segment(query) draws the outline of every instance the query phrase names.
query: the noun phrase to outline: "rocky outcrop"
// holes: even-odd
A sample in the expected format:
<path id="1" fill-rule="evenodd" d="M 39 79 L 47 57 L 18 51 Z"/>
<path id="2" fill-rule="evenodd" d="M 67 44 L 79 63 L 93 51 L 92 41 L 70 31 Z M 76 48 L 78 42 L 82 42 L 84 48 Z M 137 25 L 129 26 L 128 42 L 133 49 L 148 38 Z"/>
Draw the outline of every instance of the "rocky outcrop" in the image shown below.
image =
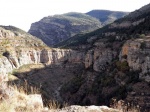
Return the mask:
<path id="1" fill-rule="evenodd" d="M 117 52 L 110 49 L 111 48 L 106 48 L 106 45 L 102 42 L 97 42 L 93 45 L 97 46 L 93 49 L 88 51 L 85 57 L 85 68 L 87 68 L 92 67 L 94 71 L 101 72 L 105 70 L 106 70 L 106 69 L 109 64 L 111 64 L 112 60 L 115 58 L 117 53 L 115 53 Z"/>
<path id="2" fill-rule="evenodd" d="M 55 111 L 51 110 L 49 111 L 52 112 L 115 112 L 113 111 L 118 112 L 123 112 L 116 109 L 109 108 L 106 106 L 93 106 L 95 105 L 91 106 L 80 106 L 74 105 L 72 106 L 66 107 L 60 110 L 53 110 Z"/>
<path id="3" fill-rule="evenodd" d="M 150 56 L 149 58 L 150 54 L 150 41 L 149 39 L 145 37 L 145 38 L 138 39 L 134 40 L 130 40 L 126 42 L 122 48 L 122 50 L 120 54 L 120 59 L 124 59 L 121 57 L 125 56 L 128 58 L 126 59 L 129 65 L 130 69 L 135 71 L 139 71 L 140 75 L 140 78 L 142 78 L 148 82 L 150 82 L 150 74 L 149 76 L 150 70 Z"/>
<path id="4" fill-rule="evenodd" d="M 107 69 L 105 68 L 111 63 L 115 56 L 115 54 L 114 56 L 115 52 L 109 49 L 102 48 L 98 48 L 94 50 L 94 62 L 93 69 L 96 71 L 100 72 Z"/>
<path id="5" fill-rule="evenodd" d="M 0 38 L 11 38 L 15 36 L 15 34 L 7 30 L 7 31 L 4 29 L 0 27 Z"/>
<path id="6" fill-rule="evenodd" d="M 27 64 L 34 64 L 43 63 L 48 65 L 53 64 L 60 65 L 58 64 L 63 64 L 64 62 L 79 63 L 84 63 L 84 54 L 81 52 L 64 49 L 45 49 L 41 50 L 29 49 L 23 48 L 25 49 L 21 49 L 21 51 L 17 53 L 15 52 L 8 57 L 4 57 L 0 58 L 0 73 L 1 78 L 6 80 L 7 78 L 6 74 L 13 71 L 13 69 L 19 68 L 19 67 L 24 65 Z"/>

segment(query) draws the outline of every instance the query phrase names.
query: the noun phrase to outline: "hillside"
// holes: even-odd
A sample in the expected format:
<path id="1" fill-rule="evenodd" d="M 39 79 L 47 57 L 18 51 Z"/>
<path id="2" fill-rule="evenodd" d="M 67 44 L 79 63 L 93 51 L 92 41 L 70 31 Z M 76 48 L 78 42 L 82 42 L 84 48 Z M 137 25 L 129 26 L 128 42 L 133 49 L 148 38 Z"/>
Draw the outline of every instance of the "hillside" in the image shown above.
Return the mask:
<path id="1" fill-rule="evenodd" d="M 103 26 L 104 26 L 113 22 L 116 20 L 125 16 L 130 13 L 128 12 L 115 11 L 103 10 L 93 10 L 86 13 L 86 14 L 96 18 L 101 22 Z"/>
<path id="2" fill-rule="evenodd" d="M 100 111 L 104 112 L 106 111 L 110 112 L 114 111 L 119 112 L 119 110 L 106 107 L 107 106 L 90 106 L 86 107 L 82 106 L 68 106 L 67 102 L 63 104 L 62 100 L 59 93 L 60 87 L 69 80 L 70 80 L 78 73 L 83 70 L 83 64 L 81 64 L 82 57 L 81 59 L 80 56 L 84 55 L 80 52 L 67 49 L 62 49 L 64 50 L 58 49 L 48 48 L 41 40 L 37 39 L 24 31 L 15 27 L 11 26 L 0 26 L 0 50 L 1 48 L 0 57 L 0 112 L 58 112 L 68 112 L 66 111 L 73 112 L 84 111 L 88 112 L 95 111 Z M 64 108 L 60 109 L 63 105 Z M 69 64 L 66 63 L 69 62 Z"/>
<path id="3" fill-rule="evenodd" d="M 101 23 L 96 19 L 92 17 L 85 14 L 79 13 L 66 13 L 68 14 L 57 15 L 45 17 L 39 21 L 32 24 L 30 29 L 29 32 L 31 34 L 35 36 L 36 36 L 44 41 L 47 45 L 51 46 L 66 39 L 75 35 L 79 33 L 83 33 L 92 31 L 101 27 Z"/>
<path id="4" fill-rule="evenodd" d="M 6 51 L 9 52 L 19 51 L 23 48 L 28 48 L 26 49 L 33 48 L 39 48 L 46 47 L 46 45 L 39 39 L 38 39 L 30 34 L 18 28 L 11 26 L 0 26 L 0 34 L 1 32 L 0 37 L 0 58 Z"/>
<path id="5" fill-rule="evenodd" d="M 142 108 L 141 112 L 145 110 L 147 112 L 149 111 L 149 95 L 150 91 L 149 87 L 150 77 L 150 68 L 149 63 L 150 51 L 149 47 L 150 43 L 150 12 L 149 7 L 150 9 L 150 3 L 140 9 L 135 11 L 131 13 L 127 16 L 116 21 L 111 24 L 90 33 L 85 34 L 81 35 L 77 35 L 62 42 L 55 47 L 62 48 L 70 48 L 82 52 L 86 52 L 85 59 L 85 69 L 83 75 L 77 76 L 74 80 L 68 81 L 68 83 L 62 87 L 62 95 L 64 99 L 72 103 L 80 103 L 84 105 L 96 103 L 101 105 L 104 102 L 109 105 L 111 98 L 122 99 L 134 103 L 132 104 L 137 104 Z M 71 89 L 74 88 L 75 90 Z"/>
<path id="6" fill-rule="evenodd" d="M 94 10 L 85 14 L 72 12 L 60 15 L 49 16 L 44 18 L 41 20 L 32 24 L 30 29 L 29 32 L 31 34 L 43 40 L 48 46 L 52 46 L 73 36 L 77 34 L 81 34 L 93 31 L 101 27 L 110 23 L 111 23 L 117 19 L 122 17 L 128 14 L 129 13 L 123 12 L 108 11 L 102 10 Z"/>
<path id="7" fill-rule="evenodd" d="M 93 40 L 96 40 L 100 38 L 107 38 L 111 41 L 115 41 L 115 38 L 117 41 L 117 38 L 121 40 L 126 40 L 131 38 L 132 37 L 139 37 L 140 34 L 149 35 L 149 25 L 148 25 L 150 22 L 149 18 L 150 11 L 149 6 L 150 8 L 149 4 L 140 9 L 130 13 L 129 15 L 116 21 L 109 25 L 104 26 L 104 27 L 94 31 L 86 34 L 84 35 L 76 35 L 75 38 L 70 38 L 62 42 L 58 43 L 59 44 L 55 46 L 61 47 L 64 46 L 68 47 L 81 45 L 84 44 L 88 44 L 88 39 L 91 40 L 89 39 L 93 36 L 96 38 Z"/>

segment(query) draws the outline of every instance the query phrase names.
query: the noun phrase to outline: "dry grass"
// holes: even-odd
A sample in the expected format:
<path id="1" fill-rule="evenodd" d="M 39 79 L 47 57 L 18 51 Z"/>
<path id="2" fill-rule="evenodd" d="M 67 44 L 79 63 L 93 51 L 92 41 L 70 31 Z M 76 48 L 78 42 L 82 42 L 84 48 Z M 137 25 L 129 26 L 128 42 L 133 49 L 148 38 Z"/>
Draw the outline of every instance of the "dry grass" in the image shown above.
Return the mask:
<path id="1" fill-rule="evenodd" d="M 12 73 L 13 74 L 22 73 L 29 72 L 36 69 L 41 69 L 45 67 L 43 64 L 27 64 L 25 65 L 24 65 L 18 68 L 19 69 L 14 69 Z"/>
<path id="2" fill-rule="evenodd" d="M 17 85 L 11 85 L 11 84 L 6 86 L 5 84 L 4 87 L 0 88 L 1 89 L 5 89 L 5 91 L 8 97 L 7 98 L 3 97 L 0 103 L 0 112 L 36 112 L 34 111 L 38 112 L 42 112 L 38 110 L 41 110 L 44 108 L 39 108 L 38 105 L 39 107 L 38 103 L 36 108 L 36 104 L 35 106 L 31 105 L 28 105 L 27 101 L 31 99 L 28 98 L 28 93 L 30 92 L 32 94 L 36 94 L 40 92 L 38 88 L 31 87 L 30 86 L 26 80 L 25 82 L 25 86 L 18 87 Z M 68 105 L 67 103 L 63 103 L 63 105 L 62 105 L 57 101 L 51 100 L 53 101 L 49 101 L 47 105 L 48 109 L 60 109 L 62 107 L 67 107 Z M 29 86 L 30 87 L 30 91 L 29 88 Z M 1 86 L 3 86 L 2 84 Z"/>
<path id="3" fill-rule="evenodd" d="M 4 101 L 0 103 L 0 112 L 14 112 L 14 105 L 11 103 L 7 101 Z"/>
<path id="4" fill-rule="evenodd" d="M 23 86 L 19 85 L 20 86 L 13 84 L 15 85 L 9 85 L 12 87 L 17 91 L 20 93 L 28 95 L 26 94 L 40 94 L 40 89 L 35 87 L 30 86 L 26 80 L 25 81 L 22 85 Z"/>
<path id="5" fill-rule="evenodd" d="M 48 106 L 49 109 L 56 109 L 60 108 L 61 105 L 59 105 L 61 104 L 56 101 L 52 100 L 53 101 L 49 101 Z"/>
<path id="6" fill-rule="evenodd" d="M 17 85 L 11 85 L 7 86 L 9 85 L 6 86 L 6 84 L 3 85 L 2 83 L 0 86 L 0 91 L 2 91 L 0 95 L 1 96 L 0 101 L 0 112 L 34 112 L 35 108 L 31 105 L 31 106 L 28 105 L 27 107 L 27 105 L 30 99 L 28 97 L 27 92 L 28 94 L 28 89 L 27 89 L 29 85 L 26 82 L 26 86 L 18 88 Z M 34 94 L 39 93 L 39 89 L 31 87 L 30 91 L 31 89 L 30 93 Z"/>
<path id="7" fill-rule="evenodd" d="M 138 105 L 134 105 L 134 104 L 128 102 L 126 103 L 122 100 L 117 101 L 116 99 L 112 99 L 112 103 L 110 107 L 116 109 L 120 110 L 122 112 L 140 112 L 140 107 Z"/>
<path id="8" fill-rule="evenodd" d="M 53 110 L 57 109 L 64 108 L 69 106 L 69 104 L 65 102 L 63 103 L 62 104 L 55 100 L 49 100 L 51 101 L 46 101 L 48 102 L 46 106 L 51 110 L 52 108 L 52 110 L 55 109 Z"/>

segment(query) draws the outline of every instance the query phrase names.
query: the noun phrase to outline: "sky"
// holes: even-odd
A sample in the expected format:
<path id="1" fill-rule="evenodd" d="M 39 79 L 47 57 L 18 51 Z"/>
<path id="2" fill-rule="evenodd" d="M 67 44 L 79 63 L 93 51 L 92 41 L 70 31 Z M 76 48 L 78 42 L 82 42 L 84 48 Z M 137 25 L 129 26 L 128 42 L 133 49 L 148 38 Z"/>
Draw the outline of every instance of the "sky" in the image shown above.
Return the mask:
<path id="1" fill-rule="evenodd" d="M 91 10 L 96 9 L 101 9 L 117 11 L 126 11 L 131 12 L 149 3 L 150 3 L 150 0 L 0 0 L 0 21 L 0 25 L 12 25 L 22 29 L 26 31 L 28 31 L 32 23 L 38 21 L 44 17 L 51 16 L 49 15 L 61 14 L 69 12 L 80 12 L 85 13 Z"/>

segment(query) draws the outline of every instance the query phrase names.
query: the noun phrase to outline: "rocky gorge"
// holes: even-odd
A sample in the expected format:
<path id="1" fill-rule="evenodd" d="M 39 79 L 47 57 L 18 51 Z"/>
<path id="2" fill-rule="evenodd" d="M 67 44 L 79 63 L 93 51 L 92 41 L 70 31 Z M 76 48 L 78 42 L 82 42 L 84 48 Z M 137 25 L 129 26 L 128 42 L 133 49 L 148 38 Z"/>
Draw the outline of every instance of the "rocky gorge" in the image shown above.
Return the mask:
<path id="1" fill-rule="evenodd" d="M 125 84 L 129 81 L 128 77 L 121 79 L 121 77 L 126 77 L 124 71 L 129 68 L 134 71 L 141 70 L 140 72 L 139 78 L 149 83 L 149 74 L 148 67 L 149 69 L 148 52 L 148 48 L 149 42 L 146 36 L 145 39 L 130 40 L 124 43 L 122 48 L 121 48 L 119 53 L 117 49 L 119 45 L 120 47 L 120 42 L 114 44 L 113 49 L 107 46 L 111 43 L 106 43 L 106 40 L 104 39 L 94 42 L 94 47 L 88 50 L 84 50 L 85 47 L 81 46 L 80 50 L 66 49 L 51 48 L 45 47 L 40 48 L 35 46 L 28 48 L 20 48 L 19 51 L 15 49 L 16 45 L 10 48 L 14 51 L 4 51 L 0 59 L 0 68 L 1 80 L 8 81 L 8 75 L 16 69 L 20 68 L 22 66 L 31 64 L 36 65 L 42 64 L 44 68 L 32 70 L 28 72 L 20 73 L 15 73 L 13 74 L 23 81 L 26 80 L 30 85 L 35 86 L 42 89 L 43 93 L 42 94 L 44 99 L 49 99 L 57 100 L 61 102 L 65 101 L 71 104 L 79 104 L 83 105 L 98 104 L 102 105 L 103 104 L 109 105 L 110 100 L 109 96 L 112 95 L 111 98 L 116 97 L 120 90 L 124 88 Z M 118 66 L 124 67 L 124 65 L 117 65 L 118 62 L 122 64 L 122 62 L 127 62 L 126 68 L 120 68 L 116 71 L 112 70 L 114 66 Z M 148 86 L 145 82 L 144 84 L 147 89 L 144 94 L 148 94 L 149 89 L 147 88 Z M 100 79 L 102 85 L 97 86 L 97 79 Z M 132 97 L 129 91 L 128 96 L 122 96 L 130 97 L 133 101 Z M 115 60 L 119 55 L 120 57 L 117 63 L 115 61 Z M 91 43 L 93 38 L 92 36 L 91 42 L 89 38 L 88 42 Z M 126 93 L 126 88 L 121 94 Z M 113 87 L 108 84 L 114 83 Z M 101 97 L 96 93 L 101 93 Z M 122 99 L 123 97 L 118 96 L 119 99 Z M 136 94 L 140 93 L 139 89 Z M 98 101 L 99 97 L 102 101 Z M 117 76 L 117 74 L 124 76 Z M 104 100 L 100 98 L 105 97 Z M 140 57 L 137 57 L 139 53 Z M 98 90 L 101 88 L 101 92 Z M 16 81 L 11 81 L 14 83 Z M 135 89 L 133 88 L 131 92 Z M 55 86 L 52 84 L 55 83 Z M 111 65 L 114 63 L 115 65 Z"/>
<path id="2" fill-rule="evenodd" d="M 48 90 L 47 95 L 51 97 L 43 97 L 46 98 L 50 98 L 56 100 L 61 101 L 57 92 L 61 90 L 58 90 L 63 83 L 66 82 L 73 77 L 72 73 L 73 71 L 76 76 L 76 73 L 82 70 L 86 67 L 86 68 L 91 64 L 87 61 L 92 59 L 87 55 L 85 60 L 85 53 L 82 52 L 69 49 L 59 49 L 49 48 L 42 46 L 42 48 L 37 47 L 33 46 L 29 48 L 24 48 L 20 47 L 20 49 L 17 48 L 19 44 L 18 44 L 14 46 L 9 45 L 9 49 L 5 50 L 7 51 L 2 52 L 0 60 L 0 76 L 1 82 L 0 91 L 2 91 L 2 95 L 6 95 L 4 96 L 6 97 L 2 96 L 2 98 L 9 101 L 9 96 L 12 100 L 13 99 L 10 103 L 16 99 L 16 103 L 19 102 L 19 104 L 13 104 L 19 106 L 14 109 L 9 111 L 22 111 L 18 109 L 25 109 L 24 105 L 28 106 L 29 110 L 33 112 L 32 108 L 33 109 L 40 112 L 42 111 L 46 112 L 50 112 L 77 111 L 106 111 L 106 110 L 111 112 L 115 110 L 107 107 L 98 107 L 94 106 L 89 107 L 73 106 L 65 108 L 61 110 L 48 110 L 47 108 L 43 108 L 43 103 L 42 99 L 45 100 L 39 95 L 25 95 L 21 93 L 15 92 L 17 91 L 11 88 L 13 87 L 8 87 L 2 83 L 8 81 L 10 81 L 8 78 L 11 73 L 23 66 L 37 65 L 42 64 L 43 68 L 35 71 L 33 70 L 25 73 L 29 75 L 23 75 L 22 77 L 22 73 L 18 73 L 20 74 L 15 76 L 17 76 L 19 81 L 23 80 L 23 82 L 26 78 L 27 84 L 28 82 L 30 86 L 35 85 L 40 83 L 41 84 L 43 80 L 44 81 L 50 82 L 52 81 L 52 77 L 56 78 L 57 75 L 58 74 L 60 74 L 58 78 L 53 80 L 57 80 L 53 86 L 48 84 L 48 87 L 43 87 L 46 85 L 42 84 L 43 88 L 54 88 L 49 91 Z M 10 38 L 16 37 L 13 31 L 8 32 L 8 30 L 2 28 L 3 38 L 8 38 L 7 34 L 8 35 L 10 35 Z M 70 72 L 65 75 L 62 73 L 59 73 L 61 68 L 66 70 L 61 72 L 67 71 L 68 73 L 67 68 L 72 72 Z M 42 71 L 42 76 L 39 80 L 34 78 L 39 78 L 40 75 L 38 74 L 39 70 Z M 55 73 L 51 74 L 53 73 L 49 70 L 54 68 Z M 57 84 L 58 80 L 60 79 L 61 84 Z M 68 78 L 65 80 L 60 77 L 67 77 L 64 79 Z M 47 77 L 45 77 L 44 71 L 46 73 Z M 0 108 L 2 112 L 4 108 Z M 46 78 L 46 80 L 42 79 Z M 44 94 L 42 93 L 42 95 L 46 95 Z M 35 84 L 31 83 L 34 82 Z M 24 40 L 21 41 L 24 42 Z M 48 68 L 48 72 L 45 71 L 47 71 Z M 15 81 L 12 82 L 15 83 Z M 79 68 L 81 69 L 76 69 Z M 33 80 L 32 82 L 30 81 Z M 12 108 L 7 108 L 10 109 Z"/>
<path id="3" fill-rule="evenodd" d="M 148 22 L 149 24 L 149 12 L 144 12 L 145 7 L 138 10 L 142 13 L 139 14 L 138 11 L 133 12 L 133 19 L 130 15 L 102 28 L 89 33 L 71 38 L 57 46 L 59 48 L 51 48 L 46 45 L 39 39 L 13 26 L 0 26 L 0 80 L 1 84 L 0 88 L 1 100 L 9 97 L 11 100 L 11 95 L 12 89 L 11 89 L 14 85 L 18 87 L 24 87 L 27 94 L 27 98 L 17 93 L 18 102 L 23 100 L 24 98 L 34 103 L 30 95 L 30 91 L 33 91 L 34 86 L 40 91 L 41 95 L 34 96 L 38 99 L 39 103 L 35 103 L 35 109 L 39 104 L 43 108 L 42 106 L 48 106 L 50 100 L 58 101 L 61 105 L 65 102 L 70 105 L 83 105 L 81 106 L 72 106 L 64 108 L 61 110 L 53 110 L 54 111 L 100 111 L 108 112 L 110 108 L 104 107 L 89 106 L 92 105 L 104 105 L 117 107 L 114 103 L 119 102 L 120 105 L 124 104 L 120 110 L 111 110 L 114 111 L 124 111 L 123 108 L 127 111 L 132 110 L 131 108 L 137 109 L 142 112 L 148 112 L 150 108 L 150 90 L 149 86 L 150 80 L 150 42 L 149 38 L 150 36 Z M 8 87 L 8 92 L 5 91 L 7 87 L 3 87 L 3 82 L 7 82 L 12 87 Z M 29 104 L 23 103 L 23 108 Z M 150 5 L 146 5 L 146 9 L 149 9 Z M 4 92 L 10 95 L 3 95 Z M 11 79 L 11 75 L 16 78 Z M 44 110 L 47 111 L 52 111 L 50 110 Z"/>

